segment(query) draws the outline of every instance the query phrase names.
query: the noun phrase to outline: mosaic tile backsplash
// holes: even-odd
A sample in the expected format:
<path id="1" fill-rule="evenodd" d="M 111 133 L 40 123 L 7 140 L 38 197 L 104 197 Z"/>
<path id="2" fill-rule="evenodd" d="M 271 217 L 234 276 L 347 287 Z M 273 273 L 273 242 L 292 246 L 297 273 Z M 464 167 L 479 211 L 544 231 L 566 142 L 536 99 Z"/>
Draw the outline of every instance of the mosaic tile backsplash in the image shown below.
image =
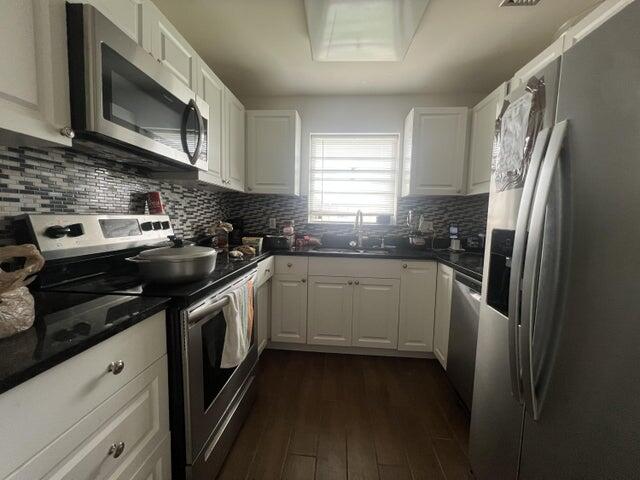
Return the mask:
<path id="1" fill-rule="evenodd" d="M 213 220 L 227 216 L 221 201 L 222 194 L 152 179 L 145 170 L 78 154 L 55 150 L 47 151 L 0 146 L 0 244 L 12 243 L 12 230 L 10 217 L 24 213 L 145 213 L 147 191 L 160 191 L 167 211 L 172 220 L 174 229 L 178 235 L 190 237 L 203 233 Z"/>
<path id="2" fill-rule="evenodd" d="M 373 233 L 387 233 L 393 235 L 407 235 L 406 217 L 409 210 L 414 210 L 416 215 L 424 214 L 426 219 L 434 222 L 434 229 L 437 237 L 448 237 L 449 227 L 452 223 L 458 225 L 461 236 L 468 236 L 485 232 L 487 218 L 488 194 L 471 196 L 408 197 L 399 199 L 397 216 L 398 221 L 396 226 L 366 226 L 365 231 Z M 272 195 L 254 195 L 238 193 L 230 193 L 225 196 L 225 208 L 230 218 L 243 218 L 245 231 L 253 233 L 268 233 L 268 218 L 276 217 L 279 231 L 284 220 L 294 220 L 296 232 L 315 235 L 324 233 L 347 234 L 353 231 L 353 225 L 307 224 L 307 198 Z"/>
<path id="3" fill-rule="evenodd" d="M 177 235 L 192 237 L 203 233 L 216 220 L 222 218 L 244 218 L 246 233 L 271 233 L 268 228 L 268 218 L 277 218 L 279 232 L 284 220 L 294 220 L 297 232 L 318 235 L 325 233 L 351 233 L 352 225 L 307 224 L 307 199 L 303 197 L 214 192 L 201 188 L 176 184 L 151 178 L 148 172 L 144 169 L 62 150 L 43 150 L 0 146 L 0 244 L 12 243 L 13 237 L 10 217 L 23 213 L 145 213 L 147 191 L 160 191 Z M 398 235 L 406 234 L 408 230 L 404 223 L 408 211 L 412 209 L 433 222 L 437 237 L 447 237 L 449 224 L 458 224 L 462 237 L 485 232 L 488 194 L 465 197 L 420 197 L 400 199 L 398 206 L 398 226 L 369 226 L 365 229 L 371 233 L 383 232 Z"/>

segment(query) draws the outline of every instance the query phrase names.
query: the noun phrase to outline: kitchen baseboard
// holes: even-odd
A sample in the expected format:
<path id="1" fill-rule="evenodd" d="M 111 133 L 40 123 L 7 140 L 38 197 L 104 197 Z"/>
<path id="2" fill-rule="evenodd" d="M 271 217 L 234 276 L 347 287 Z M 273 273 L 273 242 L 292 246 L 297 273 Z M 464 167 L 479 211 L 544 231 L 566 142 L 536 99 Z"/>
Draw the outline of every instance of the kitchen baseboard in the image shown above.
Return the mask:
<path id="1" fill-rule="evenodd" d="M 433 352 L 421 352 L 403 351 L 387 349 L 360 347 L 355 347 L 351 346 L 347 347 L 300 344 L 294 344 L 278 342 L 269 342 L 266 348 L 269 349 L 328 353 L 356 355 L 382 356 L 408 358 L 414 358 L 435 359 Z"/>

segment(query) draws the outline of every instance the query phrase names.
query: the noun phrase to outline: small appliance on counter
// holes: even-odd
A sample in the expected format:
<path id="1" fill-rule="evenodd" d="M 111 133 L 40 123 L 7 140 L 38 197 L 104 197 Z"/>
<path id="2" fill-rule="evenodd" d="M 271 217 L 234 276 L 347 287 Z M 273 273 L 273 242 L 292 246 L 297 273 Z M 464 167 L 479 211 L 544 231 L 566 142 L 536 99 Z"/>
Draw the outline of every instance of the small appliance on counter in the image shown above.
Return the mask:
<path id="1" fill-rule="evenodd" d="M 264 242 L 263 242 L 265 250 L 287 250 L 293 247 L 292 241 L 293 237 L 288 236 L 274 235 L 268 235 L 264 237 Z"/>
<path id="2" fill-rule="evenodd" d="M 459 235 L 459 228 L 455 225 L 450 225 L 449 229 L 449 233 L 450 243 L 449 250 L 453 252 L 463 252 L 464 250 L 461 245 L 461 241 Z"/>

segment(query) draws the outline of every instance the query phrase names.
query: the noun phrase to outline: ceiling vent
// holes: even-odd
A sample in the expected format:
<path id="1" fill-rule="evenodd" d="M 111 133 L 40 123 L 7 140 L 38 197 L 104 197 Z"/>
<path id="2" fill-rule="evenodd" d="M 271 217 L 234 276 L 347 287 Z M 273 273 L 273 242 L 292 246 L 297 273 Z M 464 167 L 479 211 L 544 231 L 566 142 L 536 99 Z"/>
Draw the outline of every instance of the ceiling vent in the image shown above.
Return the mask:
<path id="1" fill-rule="evenodd" d="M 502 0 L 499 6 L 501 7 L 516 6 L 533 6 L 537 5 L 540 1 L 541 0 Z"/>

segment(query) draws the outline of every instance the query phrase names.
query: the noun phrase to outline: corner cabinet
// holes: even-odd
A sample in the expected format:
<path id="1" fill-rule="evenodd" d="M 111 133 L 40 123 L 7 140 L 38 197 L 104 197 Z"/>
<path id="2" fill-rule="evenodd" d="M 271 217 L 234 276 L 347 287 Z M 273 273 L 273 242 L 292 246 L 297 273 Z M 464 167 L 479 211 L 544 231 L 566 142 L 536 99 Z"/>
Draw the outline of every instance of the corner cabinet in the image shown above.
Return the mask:
<path id="1" fill-rule="evenodd" d="M 243 105 L 228 88 L 224 87 L 223 122 L 223 140 L 222 144 L 223 150 L 223 182 L 226 187 L 238 191 L 244 191 L 245 187 L 245 109 Z"/>
<path id="2" fill-rule="evenodd" d="M 444 369 L 446 369 L 447 362 L 450 322 L 451 302 L 453 279 L 453 269 L 440 263 L 438 267 L 436 294 L 435 320 L 434 331 L 434 353 Z"/>
<path id="3" fill-rule="evenodd" d="M 507 92 L 507 85 L 505 82 L 474 107 L 471 113 L 471 131 L 468 172 L 467 177 L 467 194 L 489 193 L 491 173 L 491 163 L 494 137 L 495 123 L 500 109 Z"/>
<path id="4" fill-rule="evenodd" d="M 298 112 L 293 110 L 253 110 L 247 112 L 246 152 L 247 156 L 247 183 L 246 190 L 252 193 L 300 195 L 300 151 L 301 121 Z"/>
<path id="5" fill-rule="evenodd" d="M 398 350 L 409 351 L 433 352 L 433 344 L 436 287 L 437 263 L 429 261 L 404 261 L 402 265 L 402 269 L 400 277 L 400 298 Z"/>
<path id="6" fill-rule="evenodd" d="M 463 193 L 463 181 L 467 147 L 468 107 L 444 107 L 440 108 L 420 107 L 411 110 L 405 121 L 403 167 L 402 196 L 415 195 L 457 195 Z"/>
<path id="7" fill-rule="evenodd" d="M 0 18 L 0 42 L 4 47 L 0 53 L 0 101 L 0 126 L 2 143 L 13 145 L 34 144 L 71 146 L 70 120 L 65 2 L 61 0 L 4 0 L 2 4 L 2 14 Z"/>

